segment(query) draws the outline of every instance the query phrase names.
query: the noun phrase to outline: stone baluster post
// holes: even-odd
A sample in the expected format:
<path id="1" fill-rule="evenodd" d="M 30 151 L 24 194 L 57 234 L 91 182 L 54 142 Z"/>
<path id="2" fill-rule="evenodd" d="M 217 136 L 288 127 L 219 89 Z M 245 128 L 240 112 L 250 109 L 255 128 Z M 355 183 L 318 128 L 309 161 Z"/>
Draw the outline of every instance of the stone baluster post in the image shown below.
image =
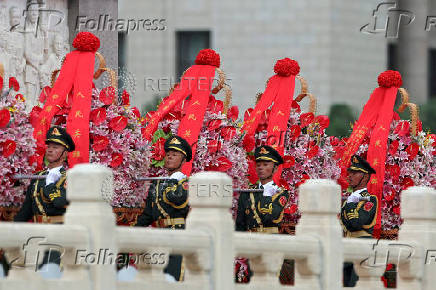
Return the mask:
<path id="1" fill-rule="evenodd" d="M 408 262 L 399 264 L 399 274 L 398 289 L 418 289 L 427 290 L 434 289 L 436 282 L 436 248 L 435 244 L 436 238 L 436 190 L 428 187 L 411 187 L 401 193 L 401 203 L 402 215 L 404 222 L 399 233 L 399 241 L 405 243 L 406 245 L 416 243 L 422 247 L 413 246 L 412 250 L 413 254 Z"/>
<path id="2" fill-rule="evenodd" d="M 92 289 L 99 290 L 116 290 L 116 259 L 118 251 L 115 232 L 116 222 L 115 217 L 110 202 L 113 192 L 113 175 L 111 170 L 101 165 L 93 164 L 79 164 L 67 171 L 67 196 L 71 203 L 65 215 L 65 225 L 82 225 L 88 228 L 91 240 L 89 249 L 78 249 L 77 258 L 76 260 L 77 264 L 86 264 L 90 266 L 92 285 Z"/>
<path id="3" fill-rule="evenodd" d="M 337 215 L 340 211 L 340 202 L 341 200 L 340 187 L 336 182 L 329 180 L 315 179 L 306 181 L 299 189 L 299 206 L 302 216 L 296 228 L 296 235 L 308 234 L 316 237 L 320 239 L 323 254 L 321 268 L 320 281 L 321 289 L 342 289 L 342 274 L 343 262 L 342 239 L 342 232 Z M 297 259 L 296 263 L 298 272 L 304 274 L 306 271 L 300 267 Z M 299 285 L 299 275 L 296 278 L 296 285 Z"/>
<path id="4" fill-rule="evenodd" d="M 194 229 L 199 230 L 203 230 L 212 236 L 212 250 L 208 260 L 211 267 L 210 278 L 210 284 L 212 289 L 223 289 L 230 290 L 234 289 L 234 278 L 233 274 L 234 268 L 234 250 L 233 241 L 234 225 L 230 211 L 233 196 L 232 181 L 230 177 L 223 173 L 217 172 L 200 172 L 192 176 L 189 181 L 189 201 L 192 208 L 187 220 L 187 230 Z M 203 256 L 207 258 L 208 254 Z"/>

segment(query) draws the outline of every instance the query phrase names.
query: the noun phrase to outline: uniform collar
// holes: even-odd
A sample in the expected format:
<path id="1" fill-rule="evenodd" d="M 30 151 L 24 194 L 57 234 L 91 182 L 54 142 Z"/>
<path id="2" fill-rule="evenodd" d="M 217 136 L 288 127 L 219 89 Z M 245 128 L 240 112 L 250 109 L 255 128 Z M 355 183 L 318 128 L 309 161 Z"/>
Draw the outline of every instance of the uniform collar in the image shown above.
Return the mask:
<path id="1" fill-rule="evenodd" d="M 259 180 L 258 183 L 258 188 L 261 188 L 262 185 L 264 188 L 268 186 L 272 186 L 276 184 L 274 182 L 273 180 L 263 185 L 262 184 Z"/>
<path id="2" fill-rule="evenodd" d="M 53 171 L 58 172 L 60 172 L 63 167 L 64 166 L 59 166 L 54 168 L 48 169 L 47 167 L 47 171 L 49 172 Z"/>
<path id="3" fill-rule="evenodd" d="M 271 181 L 263 185 L 259 182 L 259 186 L 257 187 L 261 188 L 261 186 L 262 186 L 264 190 L 263 192 L 263 196 L 270 196 L 274 195 L 277 191 L 278 190 L 278 186 L 273 182 L 275 181 Z"/>

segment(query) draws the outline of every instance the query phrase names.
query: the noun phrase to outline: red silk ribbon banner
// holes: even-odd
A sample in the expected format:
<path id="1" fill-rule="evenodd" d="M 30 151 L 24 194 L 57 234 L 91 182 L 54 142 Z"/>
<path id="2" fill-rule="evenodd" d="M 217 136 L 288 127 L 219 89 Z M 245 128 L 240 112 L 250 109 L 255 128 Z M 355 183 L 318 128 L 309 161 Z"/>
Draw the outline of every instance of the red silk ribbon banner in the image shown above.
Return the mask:
<path id="1" fill-rule="evenodd" d="M 351 157 L 355 154 L 369 130 L 372 129 L 369 146 L 367 154 L 367 160 L 371 166 L 375 169 L 376 173 L 372 175 L 367 187 L 369 192 L 377 197 L 378 203 L 376 223 L 374 227 L 373 237 L 379 238 L 381 231 L 381 202 L 385 173 L 385 166 L 387 147 L 387 143 L 390 127 L 393 117 L 393 111 L 398 88 L 402 86 L 402 81 L 400 73 L 396 71 L 384 71 L 378 78 L 379 88 L 376 88 L 371 95 L 354 127 L 351 135 L 347 142 L 346 149 L 343 154 L 340 164 L 342 168 L 348 168 Z"/>
<path id="2" fill-rule="evenodd" d="M 250 117 L 243 125 L 242 129 L 248 135 L 254 135 L 261 119 L 262 113 L 268 109 L 273 104 L 268 122 L 267 129 L 267 143 L 274 148 L 283 156 L 284 154 L 284 148 L 283 135 L 286 131 L 292 104 L 295 86 L 295 79 L 300 70 L 300 68 L 297 62 L 288 58 L 284 58 L 276 62 L 274 69 L 276 75 L 272 76 L 268 81 L 267 86 L 259 101 L 256 105 Z M 282 166 L 279 167 L 274 177 L 276 180 L 281 177 Z"/>
<path id="3" fill-rule="evenodd" d="M 52 119 L 61 108 L 71 90 L 73 93 L 72 107 L 67 118 L 67 131 L 71 136 L 75 144 L 76 149 L 69 154 L 68 161 L 70 168 L 76 164 L 89 162 L 89 115 L 91 107 L 92 83 L 95 58 L 95 53 L 100 45 L 99 39 L 91 33 L 87 32 L 80 32 L 73 41 L 73 45 L 77 50 L 68 53 L 62 66 L 59 75 L 39 116 L 39 120 L 35 126 L 33 133 L 39 147 L 45 147 L 45 136 L 50 126 Z"/>
<path id="4" fill-rule="evenodd" d="M 191 96 L 190 106 L 186 110 L 186 114 L 181 121 L 178 130 L 178 135 L 186 140 L 192 146 L 192 160 L 185 163 L 182 169 L 183 173 L 189 176 L 192 169 L 192 163 L 194 159 L 199 134 L 203 124 L 204 115 L 207 108 L 215 74 L 215 69 L 219 67 L 220 63 L 220 57 L 216 52 L 210 49 L 204 49 L 199 52 L 195 61 L 196 65 L 191 66 L 183 75 L 180 82 L 166 100 L 160 104 L 158 109 L 152 116 L 146 127 L 143 135 L 145 139 L 150 141 L 160 122 L 165 115 L 175 106 L 180 102 L 184 101 L 189 96 Z"/>

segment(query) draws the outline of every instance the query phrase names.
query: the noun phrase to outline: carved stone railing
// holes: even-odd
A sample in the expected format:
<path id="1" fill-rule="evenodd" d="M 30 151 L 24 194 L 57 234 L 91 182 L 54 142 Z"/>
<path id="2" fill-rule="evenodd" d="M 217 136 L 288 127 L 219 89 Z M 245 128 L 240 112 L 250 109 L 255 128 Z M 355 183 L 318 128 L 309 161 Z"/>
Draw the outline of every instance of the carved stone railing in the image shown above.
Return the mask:
<path id="1" fill-rule="evenodd" d="M 98 165 L 82 164 L 67 172 L 67 194 L 70 202 L 63 225 L 55 225 L 0 222 L 0 246 L 6 253 L 9 260 L 13 262 L 8 276 L 0 279 L 0 289 L 30 290 L 51 289 L 109 290 L 122 289 L 202 289 L 230 290 L 235 289 L 292 289 L 279 283 L 278 274 L 284 259 L 295 259 L 295 289 L 342 289 L 342 269 L 344 261 L 353 262 L 357 273 L 360 277 L 356 289 L 380 289 L 384 286 L 380 278 L 388 262 L 396 264 L 399 272 L 398 289 L 431 289 L 435 285 L 436 249 L 431 249 L 436 242 L 436 191 L 430 188 L 413 187 L 402 193 L 402 208 L 405 221 L 398 241 L 378 241 L 371 239 L 344 239 L 337 218 L 340 207 L 340 187 L 330 180 L 309 180 L 300 187 L 300 209 L 303 216 L 296 228 L 296 235 L 267 235 L 255 233 L 235 233 L 230 211 L 232 196 L 232 183 L 230 177 L 222 173 L 204 172 L 193 175 L 190 179 L 189 195 L 191 208 L 187 221 L 186 230 L 173 230 L 116 226 L 116 219 L 111 207 L 106 201 L 108 196 L 102 193 L 102 188 L 113 188 L 106 183 L 112 180 L 112 173 L 110 169 Z M 44 279 L 35 270 L 36 258 L 50 248 L 62 252 L 62 276 L 58 279 Z M 130 253 L 133 257 L 143 257 L 135 263 L 137 274 L 131 281 L 117 281 L 116 266 L 118 253 Z M 168 262 L 169 254 L 183 254 L 184 281 L 171 283 L 166 280 L 163 271 Z M 239 256 L 248 258 L 253 275 L 249 284 L 234 284 L 234 259 Z"/>

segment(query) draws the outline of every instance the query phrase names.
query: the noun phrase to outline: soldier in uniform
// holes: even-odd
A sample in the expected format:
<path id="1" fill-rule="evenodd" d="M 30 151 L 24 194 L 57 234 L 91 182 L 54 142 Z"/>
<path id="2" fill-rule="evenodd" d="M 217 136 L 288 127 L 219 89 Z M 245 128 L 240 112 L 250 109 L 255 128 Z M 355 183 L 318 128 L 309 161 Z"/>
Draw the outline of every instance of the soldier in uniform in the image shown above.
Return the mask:
<path id="1" fill-rule="evenodd" d="M 287 202 L 288 192 L 283 188 L 281 188 L 274 183 L 273 176 L 279 165 L 283 163 L 283 159 L 275 149 L 269 146 L 264 145 L 256 148 L 255 152 L 256 170 L 259 180 L 253 188 L 258 189 L 263 189 L 263 193 L 247 192 L 242 192 L 238 200 L 238 204 L 237 215 L 235 225 L 236 231 L 244 231 L 264 233 L 277 234 L 279 233 L 278 227 L 283 218 L 284 208 Z M 244 282 L 242 277 L 236 277 L 236 282 Z M 251 276 L 251 272 L 248 268 L 248 275 Z M 245 277 L 247 282 L 249 281 L 249 277 Z"/>
<path id="2" fill-rule="evenodd" d="M 26 222 L 32 219 L 37 223 L 44 223 L 59 224 L 63 223 L 63 215 L 66 211 L 68 203 L 66 196 L 66 170 L 64 166 L 69 152 L 73 151 L 75 147 L 73 140 L 66 130 L 60 127 L 51 127 L 47 133 L 45 142 L 47 146 L 45 154 L 45 158 L 48 163 L 47 167 L 48 169 L 38 172 L 37 175 L 46 175 L 46 179 L 33 179 L 27 189 L 25 200 L 21 208 L 14 218 L 15 222 Z M 53 263 L 59 265 L 60 263 L 60 253 L 55 251 L 51 251 L 49 256 L 47 251 L 44 256 L 42 265 Z"/>
<path id="3" fill-rule="evenodd" d="M 153 225 L 159 228 L 178 229 L 185 229 L 185 220 L 189 211 L 188 198 L 188 186 L 187 177 L 180 171 L 184 163 L 190 161 L 192 157 L 192 149 L 188 142 L 184 139 L 178 136 L 172 136 L 164 144 L 165 155 L 164 162 L 164 168 L 169 172 L 169 179 L 154 181 L 150 187 L 146 200 L 145 208 L 142 214 L 138 216 L 136 226 L 145 226 Z M 170 255 L 168 265 L 164 271 L 167 275 L 167 279 L 172 280 L 172 276 L 177 281 L 183 280 L 184 272 L 182 265 L 183 256 L 179 255 Z"/>
<path id="4" fill-rule="evenodd" d="M 353 191 L 353 192 L 342 205 L 341 214 L 341 221 L 344 233 L 346 237 L 359 238 L 372 238 L 373 229 L 376 222 L 377 214 L 378 201 L 376 196 L 369 193 L 366 188 L 371 175 L 376 173 L 374 169 L 370 166 L 368 162 L 359 156 L 356 155 L 351 158 L 351 164 L 348 170 L 348 182 Z M 354 271 L 353 264 L 346 262 L 344 265 L 344 287 L 355 287 L 358 277 Z"/>

